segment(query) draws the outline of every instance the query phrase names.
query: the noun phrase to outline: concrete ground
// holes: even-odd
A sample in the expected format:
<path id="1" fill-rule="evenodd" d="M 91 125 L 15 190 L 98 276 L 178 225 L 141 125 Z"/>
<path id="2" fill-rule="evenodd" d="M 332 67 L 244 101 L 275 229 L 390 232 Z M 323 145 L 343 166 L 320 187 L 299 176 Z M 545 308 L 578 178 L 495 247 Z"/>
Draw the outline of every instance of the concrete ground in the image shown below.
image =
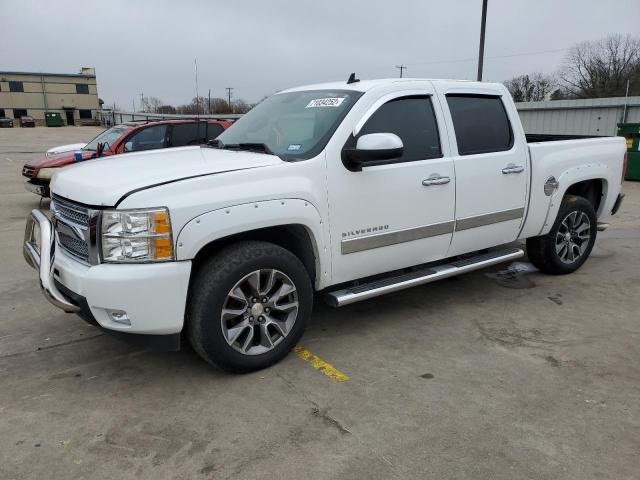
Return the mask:
<path id="1" fill-rule="evenodd" d="M 25 217 L 39 200 L 22 188 L 21 165 L 50 146 L 90 139 L 99 129 L 70 127 L 0 130 L 0 449 L 0 479 L 251 479 L 255 478 L 354 479 L 632 479 L 640 476 L 640 183 L 626 183 L 627 201 L 607 232 L 601 234 L 591 259 L 576 274 L 560 277 L 510 271 L 503 266 L 334 310 L 318 303 L 301 349 L 271 369 L 235 377 L 210 368 L 190 350 L 177 353 L 150 353 L 128 346 L 48 304 L 39 292 L 35 272 L 26 265 L 20 253 Z"/>

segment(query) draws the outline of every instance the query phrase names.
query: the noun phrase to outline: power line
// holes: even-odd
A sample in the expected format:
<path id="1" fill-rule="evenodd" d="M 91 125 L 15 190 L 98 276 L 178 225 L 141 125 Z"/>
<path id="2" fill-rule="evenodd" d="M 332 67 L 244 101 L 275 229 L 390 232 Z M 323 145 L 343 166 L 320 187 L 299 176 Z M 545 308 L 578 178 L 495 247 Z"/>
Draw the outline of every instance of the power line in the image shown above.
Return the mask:
<path id="1" fill-rule="evenodd" d="M 518 53 L 501 55 L 485 56 L 484 59 L 491 59 L 510 58 L 515 57 L 536 55 L 548 53 L 555 53 L 565 51 L 571 47 L 566 48 L 529 52 Z M 459 59 L 447 60 L 442 60 L 422 62 L 412 62 L 408 65 L 426 65 L 437 64 L 456 63 L 476 61 L 478 60 L 477 56 L 472 58 Z"/>

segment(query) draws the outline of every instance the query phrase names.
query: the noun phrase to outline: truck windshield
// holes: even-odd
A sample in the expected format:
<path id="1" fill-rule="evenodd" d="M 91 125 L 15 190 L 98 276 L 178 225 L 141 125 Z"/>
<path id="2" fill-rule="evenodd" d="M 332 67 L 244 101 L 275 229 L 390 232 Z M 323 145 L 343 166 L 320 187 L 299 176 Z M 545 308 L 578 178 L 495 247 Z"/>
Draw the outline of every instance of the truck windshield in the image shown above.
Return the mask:
<path id="1" fill-rule="evenodd" d="M 96 151 L 98 143 L 102 143 L 105 144 L 105 149 L 112 145 L 129 130 L 125 127 L 115 126 L 100 134 L 88 143 L 82 150 Z"/>
<path id="2" fill-rule="evenodd" d="M 317 155 L 324 147 L 339 124 L 358 98 L 363 94 L 359 92 L 346 90 L 316 90 L 276 94 L 264 100 L 217 137 L 216 148 L 242 149 L 272 153 L 285 160 L 307 159 Z"/>

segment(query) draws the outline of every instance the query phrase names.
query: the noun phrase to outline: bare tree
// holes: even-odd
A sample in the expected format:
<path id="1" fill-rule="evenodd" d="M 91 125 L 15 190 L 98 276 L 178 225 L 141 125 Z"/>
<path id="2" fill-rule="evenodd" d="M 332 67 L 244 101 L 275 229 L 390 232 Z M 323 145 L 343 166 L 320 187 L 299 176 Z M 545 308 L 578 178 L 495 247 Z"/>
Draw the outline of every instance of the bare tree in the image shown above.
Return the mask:
<path id="1" fill-rule="evenodd" d="M 618 96 L 624 96 L 628 79 L 630 83 L 630 95 L 640 94 L 640 48 L 640 38 L 629 35 L 618 35 L 609 36 L 598 41 L 582 42 L 569 50 L 559 75 L 562 80 L 562 87 L 567 97 L 580 98 L 592 98 Z"/>
<path id="2" fill-rule="evenodd" d="M 238 99 L 232 102 L 234 107 L 232 109 L 233 113 L 243 114 L 249 111 L 252 107 L 252 106 L 247 103 L 243 100 L 242 99 Z"/>
<path id="3" fill-rule="evenodd" d="M 515 102 L 519 102 L 542 101 L 548 99 L 552 92 L 556 83 L 553 77 L 535 71 L 534 73 L 517 76 L 503 83 L 511 94 Z"/>
<path id="4" fill-rule="evenodd" d="M 147 113 L 159 113 L 158 110 L 163 104 L 162 100 L 156 97 L 151 96 L 147 96 L 142 98 L 141 105 L 141 111 Z"/>
<path id="5" fill-rule="evenodd" d="M 200 97 L 194 97 L 189 104 L 181 105 L 176 108 L 177 113 L 183 114 L 196 115 L 203 114 L 207 111 L 208 101 L 207 97 L 198 96 Z"/>
<path id="6" fill-rule="evenodd" d="M 213 114 L 220 114 L 229 113 L 229 110 L 227 101 L 221 98 L 211 98 L 211 108 L 210 112 Z"/>
<path id="7" fill-rule="evenodd" d="M 245 113 L 253 107 L 240 99 L 232 101 L 231 107 L 226 99 L 218 98 L 213 98 L 209 99 L 205 97 L 198 97 L 192 99 L 190 103 L 176 107 L 176 112 L 180 114 L 194 115 L 210 113 L 215 114 Z"/>
<path id="8" fill-rule="evenodd" d="M 169 105 L 162 105 L 158 108 L 156 113 L 163 114 L 175 114 L 176 110 L 173 106 Z"/>

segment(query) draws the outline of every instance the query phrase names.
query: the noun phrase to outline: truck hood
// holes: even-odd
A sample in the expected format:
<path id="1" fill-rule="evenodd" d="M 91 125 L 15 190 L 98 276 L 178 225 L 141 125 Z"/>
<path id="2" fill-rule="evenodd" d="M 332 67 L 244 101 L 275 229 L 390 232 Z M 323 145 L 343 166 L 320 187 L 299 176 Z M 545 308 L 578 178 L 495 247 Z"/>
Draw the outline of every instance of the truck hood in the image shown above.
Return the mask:
<path id="1" fill-rule="evenodd" d="M 244 151 L 231 151 L 197 146 L 175 148 L 145 152 L 130 153 L 102 158 L 69 166 L 56 173 L 53 177 L 51 184 L 52 193 L 84 204 L 98 206 L 115 206 L 121 198 L 131 192 L 189 178 L 281 164 L 282 160 L 277 156 Z"/>
<path id="2" fill-rule="evenodd" d="M 74 144 L 70 144 L 53 147 L 46 152 L 47 156 L 49 155 L 56 154 L 64 152 L 68 152 L 83 149 L 86 145 L 86 143 L 78 143 Z"/>
<path id="3" fill-rule="evenodd" d="M 74 153 L 79 150 L 73 150 L 73 151 L 50 154 L 44 157 L 28 161 L 25 165 L 36 169 L 61 167 L 75 163 Z M 94 152 L 90 151 L 81 151 L 83 160 L 89 160 Z"/>

